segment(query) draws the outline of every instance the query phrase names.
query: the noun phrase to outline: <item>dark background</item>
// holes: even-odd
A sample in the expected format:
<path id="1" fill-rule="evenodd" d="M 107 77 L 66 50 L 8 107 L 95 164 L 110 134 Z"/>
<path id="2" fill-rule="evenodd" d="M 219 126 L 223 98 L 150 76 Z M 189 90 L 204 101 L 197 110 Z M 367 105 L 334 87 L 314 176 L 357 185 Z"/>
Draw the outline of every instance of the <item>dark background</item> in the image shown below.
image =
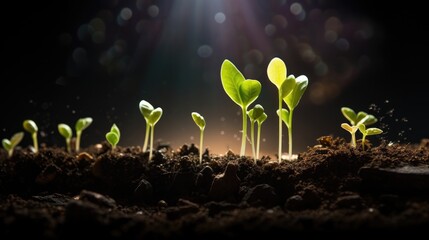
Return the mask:
<path id="1" fill-rule="evenodd" d="M 190 118 L 190 111 L 197 111 L 206 116 L 207 124 L 206 142 L 215 152 L 222 153 L 229 147 L 238 152 L 241 123 L 241 117 L 235 114 L 239 109 L 222 90 L 218 73 L 223 59 L 230 58 L 242 72 L 252 55 L 239 52 L 247 46 L 235 41 L 213 46 L 213 52 L 209 58 L 198 58 L 194 51 L 198 46 L 224 36 L 206 33 L 210 25 L 193 25 L 202 19 L 186 20 L 192 10 L 212 17 L 214 13 L 204 7 L 191 9 L 192 6 L 178 7 L 181 1 L 141 1 L 145 9 L 153 3 L 159 7 L 159 14 L 153 18 L 144 13 L 136 14 L 136 1 L 64 1 L 33 1 L 9 3 L 1 14 L 2 32 L 2 53 L 0 97 L 2 105 L 0 124 L 0 136 L 5 139 L 21 129 L 22 120 L 29 118 L 36 120 L 42 133 L 41 141 L 51 145 L 64 145 L 55 128 L 58 123 L 63 122 L 73 125 L 77 118 L 89 116 L 94 117 L 94 124 L 84 132 L 83 146 L 102 141 L 112 123 L 117 123 L 123 132 L 120 145 L 140 145 L 143 141 L 144 121 L 138 110 L 138 102 L 144 99 L 164 109 L 164 115 L 157 126 L 156 139 L 177 147 L 184 143 L 197 142 L 198 130 Z M 247 20 L 241 11 L 243 0 L 224 8 L 227 20 L 221 27 L 228 28 L 232 18 L 240 22 L 235 29 L 244 28 L 242 35 L 248 38 L 250 49 L 260 49 L 264 55 L 259 65 L 244 74 L 260 80 L 264 88 L 259 101 L 265 106 L 270 119 L 263 128 L 266 140 L 263 151 L 272 154 L 277 147 L 275 106 L 276 92 L 264 71 L 270 59 L 275 56 L 282 56 L 288 66 L 288 73 L 309 75 L 310 87 L 295 114 L 295 150 L 300 151 L 313 144 L 318 136 L 330 134 L 350 138 L 339 126 L 343 119 L 339 110 L 342 105 L 376 114 L 382 121 L 378 126 L 388 132 L 383 137 L 391 141 L 414 142 L 429 136 L 426 116 L 429 100 L 427 93 L 427 61 L 429 49 L 424 32 L 428 24 L 426 8 L 414 3 L 374 5 L 373 1 L 352 1 L 326 0 L 322 1 L 299 1 L 308 11 L 316 7 L 326 14 L 333 14 L 350 26 L 358 25 L 362 22 L 370 24 L 373 37 L 365 43 L 351 42 L 347 54 L 331 50 L 317 40 L 318 23 L 306 24 L 290 20 L 287 30 L 298 36 L 311 36 L 304 40 L 312 45 L 314 50 L 325 57 L 331 70 L 341 65 L 344 59 L 357 66 L 359 54 L 364 53 L 364 67 L 350 76 L 328 79 L 312 76 L 306 65 L 293 60 L 298 54 L 288 35 L 284 37 L 288 44 L 284 53 L 271 50 L 269 41 L 252 32 L 259 29 L 258 21 L 269 22 L 273 14 L 291 14 L 278 6 L 289 6 L 293 1 L 248 1 L 247 10 L 256 14 Z M 101 9 L 109 9 L 113 21 L 106 21 L 105 40 L 100 44 L 94 44 L 87 40 L 78 40 L 78 27 L 99 15 Z M 340 89 L 320 103 L 312 102 L 310 94 L 311 85 L 322 81 L 339 84 Z M 131 21 L 138 17 L 146 20 L 143 33 L 135 34 L 135 25 L 115 26 L 115 19 L 122 8 L 128 6 L 134 10 Z M 124 46 L 126 54 L 111 61 L 111 65 L 100 66 L 101 56 L 116 46 Z M 225 30 L 238 42 L 239 33 Z M 75 64 L 72 59 L 83 58 L 83 65 Z M 275 33 L 278 38 L 289 33 L 285 31 Z M 252 39 L 261 39 L 262 45 L 254 43 Z M 83 53 L 75 52 L 76 48 L 85 49 Z M 316 27 L 306 32 L 310 25 Z M 339 53 L 343 58 L 334 59 Z M 31 143 L 27 135 L 25 143 Z M 177 11 L 184 11 L 182 16 Z"/>

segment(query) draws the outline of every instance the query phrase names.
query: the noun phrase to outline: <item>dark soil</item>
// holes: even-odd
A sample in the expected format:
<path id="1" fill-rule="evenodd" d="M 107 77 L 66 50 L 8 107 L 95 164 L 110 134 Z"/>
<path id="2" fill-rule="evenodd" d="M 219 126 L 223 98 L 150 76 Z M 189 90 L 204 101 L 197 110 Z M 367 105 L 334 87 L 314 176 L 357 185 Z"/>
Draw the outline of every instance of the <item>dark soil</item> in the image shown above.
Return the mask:
<path id="1" fill-rule="evenodd" d="M 191 238 L 208 239 L 252 237 L 296 236 L 300 237 L 315 233 L 319 234 L 342 235 L 351 238 L 367 234 L 381 233 L 385 236 L 400 233 L 411 233 L 429 228 L 429 144 L 425 140 L 419 145 L 384 144 L 364 150 L 351 148 L 344 140 L 321 137 L 317 145 L 300 154 L 298 160 L 279 163 L 266 157 L 257 161 L 228 152 L 225 156 L 215 156 L 205 152 L 202 165 L 198 164 L 198 149 L 192 145 L 173 151 L 166 146 L 160 146 L 152 161 L 148 163 L 148 153 L 141 153 L 139 148 L 118 148 L 114 153 L 104 144 L 95 145 L 78 154 L 69 154 L 62 149 L 42 147 L 37 155 L 26 149 L 17 149 L 10 160 L 4 150 L 0 150 L 0 239 L 28 236 L 50 239 L 79 239 L 83 237 L 140 239 L 145 238 Z"/>

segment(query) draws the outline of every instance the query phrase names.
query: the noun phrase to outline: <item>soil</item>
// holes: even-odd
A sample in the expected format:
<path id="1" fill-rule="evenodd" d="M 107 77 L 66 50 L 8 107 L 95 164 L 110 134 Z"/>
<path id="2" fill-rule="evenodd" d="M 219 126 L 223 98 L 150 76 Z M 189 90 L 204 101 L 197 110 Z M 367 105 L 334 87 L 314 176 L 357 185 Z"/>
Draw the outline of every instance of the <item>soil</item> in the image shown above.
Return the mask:
<path id="1" fill-rule="evenodd" d="M 304 236 L 315 234 L 326 234 L 352 238 L 378 233 L 385 237 L 401 233 L 411 233 L 428 230 L 429 224 L 429 141 L 424 139 L 420 145 L 404 145 L 383 143 L 379 146 L 353 149 L 342 139 L 326 136 L 318 139 L 318 144 L 299 154 L 298 160 L 278 162 L 266 156 L 258 161 L 229 152 L 223 156 L 211 155 L 206 149 L 202 165 L 198 161 L 198 149 L 193 145 L 174 150 L 161 145 L 148 163 L 148 153 L 141 153 L 140 147 L 118 148 L 113 153 L 105 143 L 92 146 L 79 154 L 70 154 L 59 148 L 42 147 L 37 155 L 26 149 L 17 149 L 12 157 L 8 158 L 4 150 L 0 150 L 0 239 L 29 237 L 49 239 L 75 239 L 84 237 L 141 239 L 146 238 L 167 239 L 171 238 L 228 239 L 245 237 Z"/>

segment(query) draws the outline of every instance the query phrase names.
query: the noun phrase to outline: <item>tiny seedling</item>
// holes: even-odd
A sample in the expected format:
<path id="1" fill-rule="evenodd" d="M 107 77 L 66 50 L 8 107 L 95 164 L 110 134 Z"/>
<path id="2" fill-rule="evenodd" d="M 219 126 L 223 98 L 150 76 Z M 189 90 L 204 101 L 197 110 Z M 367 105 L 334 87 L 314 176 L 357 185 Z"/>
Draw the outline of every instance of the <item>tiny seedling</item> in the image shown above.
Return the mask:
<path id="1" fill-rule="evenodd" d="M 10 139 L 3 139 L 2 142 L 3 147 L 8 153 L 9 159 L 13 154 L 14 148 L 22 141 L 24 134 L 23 132 L 17 132 L 19 133 L 15 133 Z"/>
<path id="2" fill-rule="evenodd" d="M 257 156 L 256 158 L 255 146 L 254 125 L 258 118 L 260 118 L 264 112 L 264 108 L 259 104 L 258 103 L 255 107 L 248 111 L 248 113 L 247 113 L 249 117 L 251 125 L 250 127 L 251 135 L 251 144 L 253 157 L 255 162 L 256 162 Z"/>
<path id="3" fill-rule="evenodd" d="M 25 120 L 23 123 L 23 127 L 26 131 L 30 133 L 33 141 L 33 150 L 36 154 L 38 151 L 38 141 L 37 136 L 38 128 L 36 124 L 33 120 Z"/>
<path id="4" fill-rule="evenodd" d="M 145 119 L 146 123 L 146 129 L 144 143 L 142 148 L 142 152 L 146 152 L 148 143 L 150 131 L 150 125 L 148 119 L 154 108 L 150 103 L 144 100 L 141 100 L 139 104 L 139 108 L 141 113 Z"/>
<path id="5" fill-rule="evenodd" d="M 227 94 L 235 103 L 241 107 L 242 111 L 242 142 L 241 146 L 240 157 L 245 155 L 247 128 L 247 109 L 249 105 L 255 101 L 258 97 L 261 91 L 261 85 L 259 81 L 255 80 L 245 79 L 243 75 L 236 67 L 232 62 L 228 60 L 224 60 L 221 67 L 221 73 L 220 71 L 222 85 L 224 89 Z"/>
<path id="6" fill-rule="evenodd" d="M 267 74 L 270 81 L 277 87 L 278 91 L 278 112 L 282 110 L 282 104 L 283 100 L 293 89 L 295 85 L 295 78 L 287 78 L 287 69 L 285 63 L 281 59 L 276 57 L 271 60 L 267 68 Z M 280 114 L 279 116 L 278 125 L 279 133 L 278 140 L 279 144 L 278 149 L 278 156 L 279 162 L 281 161 L 282 151 L 282 119 Z"/>
<path id="7" fill-rule="evenodd" d="M 361 111 L 356 114 L 354 110 L 350 108 L 346 107 L 342 107 L 341 110 L 342 113 L 347 120 L 349 120 L 350 124 L 346 123 L 342 123 L 340 126 L 351 134 L 351 146 L 356 149 L 356 132 L 359 128 L 359 126 L 363 124 L 363 125 L 368 126 L 377 122 L 377 119 L 372 115 L 368 114 L 365 112 Z"/>
<path id="8" fill-rule="evenodd" d="M 363 136 L 362 139 L 362 149 L 365 150 L 365 146 L 366 136 L 378 135 L 384 132 L 381 129 L 377 128 L 368 128 L 368 130 L 364 124 L 360 124 L 359 127 L 359 129 Z"/>
<path id="9" fill-rule="evenodd" d="M 162 115 L 163 111 L 160 107 L 158 107 L 151 112 L 148 118 L 149 126 L 150 124 L 151 134 L 150 138 L 149 162 L 152 158 L 152 156 L 154 137 L 154 128 L 155 124 L 159 121 Z"/>
<path id="10" fill-rule="evenodd" d="M 257 140 L 256 155 L 256 159 L 259 159 L 260 141 L 261 131 L 261 126 L 263 122 L 267 119 L 267 115 L 268 114 L 264 113 L 258 118 L 257 119 L 258 127 Z"/>
<path id="11" fill-rule="evenodd" d="M 87 118 L 82 118 L 78 119 L 75 125 L 76 135 L 76 139 L 75 148 L 76 152 L 79 152 L 80 148 L 80 144 L 82 132 L 84 130 L 93 122 L 93 119 L 90 117 L 85 117 Z"/>
<path id="12" fill-rule="evenodd" d="M 61 123 L 62 124 L 58 124 L 58 130 L 60 134 L 64 137 L 66 142 L 66 146 L 67 152 L 71 153 L 71 143 L 72 134 L 72 130 L 67 124 Z"/>
<path id="13" fill-rule="evenodd" d="M 197 126 L 200 128 L 200 138 L 199 155 L 199 161 L 200 165 L 202 163 L 203 145 L 203 137 L 204 131 L 206 124 L 205 120 L 203 116 L 196 112 L 192 112 L 191 114 L 192 118 Z"/>
<path id="14" fill-rule="evenodd" d="M 120 139 L 120 131 L 116 124 L 113 124 L 110 130 L 111 131 L 107 133 L 105 137 L 106 137 L 106 139 L 109 143 L 111 146 L 113 152 L 115 149 Z"/>

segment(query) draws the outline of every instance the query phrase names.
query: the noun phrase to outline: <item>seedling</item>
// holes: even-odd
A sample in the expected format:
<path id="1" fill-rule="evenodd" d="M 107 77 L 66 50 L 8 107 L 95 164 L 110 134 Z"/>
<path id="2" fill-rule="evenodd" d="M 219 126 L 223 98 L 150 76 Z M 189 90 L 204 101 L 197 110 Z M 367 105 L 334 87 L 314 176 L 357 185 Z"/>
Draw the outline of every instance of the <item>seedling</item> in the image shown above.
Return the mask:
<path id="1" fill-rule="evenodd" d="M 360 124 L 359 127 L 359 129 L 363 136 L 362 139 L 362 149 L 365 150 L 365 146 L 366 136 L 378 135 L 379 134 L 383 133 L 383 131 L 381 129 L 377 128 L 368 128 L 368 130 L 364 124 Z"/>
<path id="2" fill-rule="evenodd" d="M 80 144 L 82 132 L 84 130 L 93 122 L 93 119 L 90 117 L 85 117 L 87 118 L 82 118 L 78 119 L 75 125 L 76 135 L 76 139 L 75 148 L 76 152 L 79 152 L 80 148 Z"/>
<path id="3" fill-rule="evenodd" d="M 58 130 L 61 135 L 65 138 L 66 144 L 67 152 L 71 153 L 71 146 L 70 144 L 72 136 L 72 130 L 67 124 L 61 123 L 62 124 L 58 124 Z"/>
<path id="4" fill-rule="evenodd" d="M 281 59 L 276 57 L 271 60 L 267 68 L 267 74 L 270 81 L 277 87 L 278 91 L 278 112 L 282 111 L 282 104 L 283 100 L 293 89 L 295 85 L 295 78 L 287 78 L 287 69 L 285 63 Z M 280 114 L 279 116 L 278 124 L 279 132 L 278 140 L 279 144 L 278 149 L 278 154 L 279 162 L 281 161 L 282 151 L 282 119 Z"/>
<path id="5" fill-rule="evenodd" d="M 152 156 L 154 137 L 154 128 L 155 124 L 159 121 L 162 115 L 163 111 L 160 107 L 158 107 L 151 112 L 148 118 L 148 122 L 150 126 L 151 131 L 150 142 L 150 147 L 149 158 L 149 162 L 152 158 Z"/>
<path id="6" fill-rule="evenodd" d="M 3 139 L 2 142 L 3 147 L 8 153 L 9 159 L 13 154 L 14 148 L 22 141 L 24 134 L 23 132 L 17 132 L 19 133 L 15 133 L 10 139 Z"/>
<path id="7" fill-rule="evenodd" d="M 261 126 L 263 122 L 267 119 L 267 115 L 268 114 L 264 113 L 257 119 L 258 127 L 257 140 L 256 155 L 256 159 L 259 159 L 260 141 L 261 131 Z"/>
<path id="8" fill-rule="evenodd" d="M 142 148 L 142 152 L 146 152 L 148 143 L 150 131 L 150 125 L 148 119 L 154 108 L 150 103 L 144 100 L 141 100 L 139 104 L 139 108 L 141 113 L 145 119 L 146 123 L 146 129 L 144 143 Z"/>
<path id="9" fill-rule="evenodd" d="M 256 158 L 255 147 L 254 125 L 258 118 L 260 118 L 264 112 L 264 108 L 259 104 L 257 104 L 253 109 L 249 110 L 247 114 L 248 114 L 250 120 L 251 126 L 250 125 L 251 135 L 251 144 L 253 157 L 255 162 L 256 162 L 257 156 Z M 258 130 L 259 132 L 259 129 Z"/>
<path id="10" fill-rule="evenodd" d="M 247 109 L 249 105 L 255 101 L 258 97 L 261 91 L 261 85 L 259 81 L 253 80 L 245 79 L 243 75 L 236 67 L 232 62 L 228 60 L 224 60 L 221 67 L 221 73 L 220 71 L 222 85 L 224 89 L 227 94 L 235 103 L 241 107 L 242 111 L 242 141 L 241 146 L 240 157 L 245 155 L 247 128 Z"/>
<path id="11" fill-rule="evenodd" d="M 357 130 L 358 130 L 360 125 L 365 125 L 365 127 L 368 126 L 377 122 L 377 119 L 372 115 L 366 113 L 362 111 L 357 114 L 355 112 L 353 109 L 346 107 L 342 107 L 341 110 L 342 113 L 347 120 L 349 120 L 350 124 L 344 123 L 341 124 L 341 127 L 347 131 L 351 134 L 351 146 L 356 149 L 356 138 L 355 134 Z"/>
<path id="12" fill-rule="evenodd" d="M 33 141 L 33 150 L 36 154 L 38 151 L 38 141 L 37 136 L 38 128 L 36 124 L 33 120 L 25 120 L 23 123 L 23 127 L 26 131 L 30 133 Z"/>
<path id="13" fill-rule="evenodd" d="M 203 144 L 203 137 L 204 131 L 206 124 L 205 120 L 203 116 L 196 112 L 192 112 L 191 115 L 193 119 L 196 124 L 200 129 L 200 140 L 199 155 L 199 159 L 200 165 L 202 162 Z"/>
<path id="14" fill-rule="evenodd" d="M 109 143 L 111 146 L 113 152 L 115 149 L 120 139 L 120 131 L 116 124 L 113 124 L 110 130 L 111 131 L 107 133 L 105 137 L 106 137 L 106 139 Z"/>

